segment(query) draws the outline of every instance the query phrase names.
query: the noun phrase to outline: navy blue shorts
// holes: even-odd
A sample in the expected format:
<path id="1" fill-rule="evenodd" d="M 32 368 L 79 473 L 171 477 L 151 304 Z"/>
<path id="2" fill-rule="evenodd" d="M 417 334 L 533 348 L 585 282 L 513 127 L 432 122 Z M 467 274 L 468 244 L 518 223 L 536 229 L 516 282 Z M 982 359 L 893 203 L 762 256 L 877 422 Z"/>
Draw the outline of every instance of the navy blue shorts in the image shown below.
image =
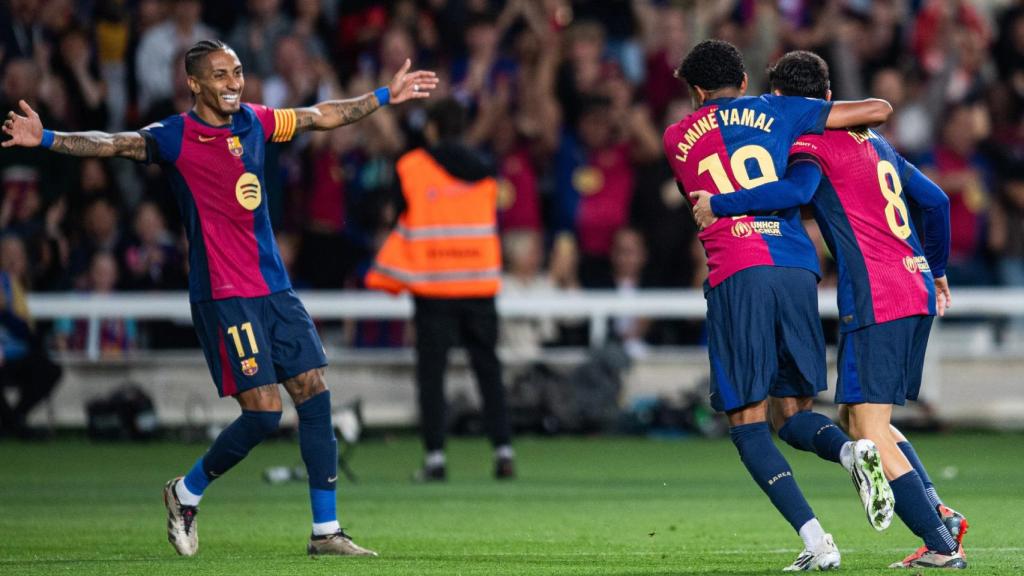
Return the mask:
<path id="1" fill-rule="evenodd" d="M 768 396 L 781 397 L 800 397 L 813 396 L 827 388 L 825 348 L 817 301 L 817 276 L 805 269 L 767 266 L 759 266 L 743 270 L 731 276 L 707 293 L 708 310 L 707 317 L 708 344 L 711 367 L 711 404 L 716 410 L 728 412 L 763 400 Z"/>
<path id="2" fill-rule="evenodd" d="M 920 389 L 926 349 L 933 320 L 933 316 L 912 316 L 882 323 L 870 325 L 841 335 L 837 362 L 838 376 L 835 401 L 839 403 L 871 403 L 904 405 L 906 400 L 916 400 Z"/>
<path id="3" fill-rule="evenodd" d="M 294 292 L 290 289 L 261 297 L 223 299 L 192 304 L 192 318 L 213 379 L 221 397 L 235 395 L 251 388 L 278 383 L 313 369 L 326 366 L 327 362 L 323 346 L 311 318 Z"/>

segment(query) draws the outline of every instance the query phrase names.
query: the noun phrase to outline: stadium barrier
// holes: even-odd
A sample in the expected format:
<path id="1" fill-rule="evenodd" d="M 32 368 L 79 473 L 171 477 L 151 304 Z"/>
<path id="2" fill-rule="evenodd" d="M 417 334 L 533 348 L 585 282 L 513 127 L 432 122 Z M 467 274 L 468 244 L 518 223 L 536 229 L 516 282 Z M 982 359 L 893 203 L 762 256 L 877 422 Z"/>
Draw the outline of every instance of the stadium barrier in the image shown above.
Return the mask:
<path id="1" fill-rule="evenodd" d="M 138 381 L 155 396 L 162 422 L 173 424 L 229 422 L 237 409 L 233 403 L 215 401 L 201 353 L 137 351 L 118 359 L 101 358 L 98 326 L 103 318 L 189 322 L 190 308 L 186 293 L 122 293 L 103 297 L 72 294 L 31 294 L 28 304 L 36 320 L 74 318 L 90 320 L 87 352 L 61 356 L 67 375 L 50 409 L 50 422 L 59 425 L 81 425 L 83 401 L 126 380 Z M 1024 428 L 1024 330 L 1020 329 L 1024 315 L 1024 290 L 956 289 L 947 318 L 982 318 L 982 322 L 937 322 L 931 341 L 923 394 L 940 420 L 954 424 L 1004 428 Z M 548 292 L 499 298 L 499 311 L 504 318 L 584 319 L 590 323 L 591 344 L 595 346 L 607 340 L 610 320 L 621 315 L 657 319 L 703 319 L 707 306 L 699 290 L 670 291 L 645 291 L 623 296 L 612 291 Z M 415 423 L 413 355 L 410 350 L 358 350 L 327 347 L 331 365 L 344 367 L 338 400 L 362 398 L 368 424 L 398 425 Z M 706 354 L 698 347 L 681 348 L 652 348 L 647 356 L 638 360 L 626 379 L 624 400 L 643 396 L 672 396 L 684 390 L 703 390 L 707 373 Z M 411 299 L 370 292 L 306 292 L 299 294 L 313 318 L 320 320 L 367 319 L 404 319 L 412 315 Z M 454 355 L 449 382 L 450 391 L 475 400 L 475 390 L 463 354 Z M 546 351 L 544 360 L 556 366 L 570 367 L 585 359 L 585 351 Z M 835 291 L 822 290 L 819 299 L 822 316 L 836 319 Z"/>
<path id="2" fill-rule="evenodd" d="M 589 318 L 591 345 L 596 346 L 606 341 L 608 320 L 619 315 L 657 319 L 704 319 L 706 304 L 701 290 L 686 290 L 645 290 L 630 294 L 619 294 L 614 291 L 544 292 L 498 297 L 498 309 L 503 318 Z M 104 318 L 132 318 L 136 320 L 191 320 L 187 293 L 126 293 L 104 296 L 57 293 L 41 293 L 29 295 L 29 307 L 34 318 L 42 320 L 55 320 L 61 318 L 87 319 L 89 323 L 86 354 L 89 359 L 99 360 L 99 321 Z M 409 297 L 396 297 L 374 292 L 332 291 L 307 291 L 299 294 L 311 316 L 318 320 L 366 319 L 405 319 L 411 317 L 412 303 Z M 947 313 L 947 318 L 1024 316 L 1024 290 L 988 289 L 964 289 L 953 291 L 953 305 Z M 823 318 L 837 319 L 835 290 L 820 290 L 819 307 Z"/>

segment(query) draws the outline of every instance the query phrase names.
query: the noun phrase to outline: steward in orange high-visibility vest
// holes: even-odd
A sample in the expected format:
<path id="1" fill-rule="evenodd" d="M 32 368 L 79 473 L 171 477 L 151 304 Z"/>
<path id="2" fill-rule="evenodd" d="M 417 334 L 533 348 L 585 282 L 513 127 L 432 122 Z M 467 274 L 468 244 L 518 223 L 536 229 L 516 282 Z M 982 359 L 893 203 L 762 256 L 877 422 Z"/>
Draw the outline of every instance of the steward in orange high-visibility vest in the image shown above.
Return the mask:
<path id="1" fill-rule="evenodd" d="M 407 290 L 417 296 L 436 298 L 466 298 L 495 296 L 500 289 L 501 253 L 496 217 L 498 188 L 495 178 L 488 177 L 475 181 L 464 181 L 453 176 L 425 149 L 416 149 L 402 156 L 397 163 L 397 171 L 406 208 L 379 252 L 365 280 L 367 287 L 397 293 Z"/>
<path id="2" fill-rule="evenodd" d="M 497 354 L 499 319 L 495 299 L 500 287 L 501 259 L 497 225 L 497 184 L 492 167 L 461 141 L 468 122 L 466 111 L 455 99 L 447 98 L 429 105 L 423 135 L 428 146 L 407 153 L 396 162 L 396 188 L 392 191 L 399 216 L 396 226 L 379 251 L 365 281 L 367 287 L 397 293 L 408 290 L 413 295 L 417 394 L 424 453 L 423 465 L 413 476 L 419 481 L 444 481 L 447 477 L 445 445 L 448 424 L 445 377 L 450 349 L 458 345 L 467 352 L 481 398 L 483 426 L 494 449 L 494 477 L 503 480 L 515 478 L 514 454 L 500 359 Z"/>

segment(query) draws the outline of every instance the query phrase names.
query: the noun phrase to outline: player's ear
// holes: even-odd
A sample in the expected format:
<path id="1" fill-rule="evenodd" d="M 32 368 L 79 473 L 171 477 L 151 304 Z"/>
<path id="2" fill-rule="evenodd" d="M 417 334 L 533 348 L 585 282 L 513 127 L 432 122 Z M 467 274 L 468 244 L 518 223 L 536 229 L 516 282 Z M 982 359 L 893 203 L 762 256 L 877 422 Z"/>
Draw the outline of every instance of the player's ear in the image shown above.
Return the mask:
<path id="1" fill-rule="evenodd" d="M 200 91 L 200 87 L 198 81 L 192 76 L 188 76 L 186 80 L 189 88 L 193 95 L 199 96 Z"/>
<path id="2" fill-rule="evenodd" d="M 831 101 L 832 99 L 832 92 L 829 88 L 828 90 L 826 90 L 825 98 L 823 98 L 827 101 Z"/>
<path id="3" fill-rule="evenodd" d="M 739 88 L 740 96 L 745 95 L 748 87 L 748 75 L 744 72 L 742 81 Z"/>
<path id="4" fill-rule="evenodd" d="M 693 109 L 696 110 L 702 106 L 707 97 L 707 93 L 699 87 L 695 86 L 691 86 L 690 90 L 691 102 Z"/>
<path id="5" fill-rule="evenodd" d="M 782 93 L 780 89 L 774 89 L 772 92 L 773 95 L 778 96 L 782 96 Z"/>

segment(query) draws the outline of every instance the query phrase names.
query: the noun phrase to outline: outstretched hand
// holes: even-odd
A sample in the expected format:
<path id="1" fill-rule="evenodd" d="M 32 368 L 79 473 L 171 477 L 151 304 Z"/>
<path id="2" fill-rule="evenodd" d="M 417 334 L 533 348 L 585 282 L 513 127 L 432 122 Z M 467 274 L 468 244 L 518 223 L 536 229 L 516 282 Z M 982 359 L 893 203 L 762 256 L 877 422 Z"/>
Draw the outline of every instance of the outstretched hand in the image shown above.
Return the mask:
<path id="1" fill-rule="evenodd" d="M 19 106 L 26 116 L 20 115 L 13 111 L 9 111 L 3 125 L 3 133 L 11 137 L 3 142 L 2 147 L 6 148 L 15 146 L 34 147 L 40 145 L 43 133 L 42 123 L 38 114 L 29 106 L 25 100 L 19 100 Z"/>
<path id="2" fill-rule="evenodd" d="M 411 60 L 407 59 L 401 69 L 397 72 L 388 86 L 390 93 L 390 103 L 396 104 L 413 99 L 429 98 L 431 90 L 437 88 L 438 82 L 437 74 L 431 71 L 419 71 L 409 72 L 411 65 Z"/>
<path id="3" fill-rule="evenodd" d="M 716 222 L 718 219 L 714 214 L 711 207 L 711 200 L 712 194 L 703 190 L 692 192 L 687 196 L 694 202 L 692 209 L 694 218 L 700 230 L 706 229 Z"/>

